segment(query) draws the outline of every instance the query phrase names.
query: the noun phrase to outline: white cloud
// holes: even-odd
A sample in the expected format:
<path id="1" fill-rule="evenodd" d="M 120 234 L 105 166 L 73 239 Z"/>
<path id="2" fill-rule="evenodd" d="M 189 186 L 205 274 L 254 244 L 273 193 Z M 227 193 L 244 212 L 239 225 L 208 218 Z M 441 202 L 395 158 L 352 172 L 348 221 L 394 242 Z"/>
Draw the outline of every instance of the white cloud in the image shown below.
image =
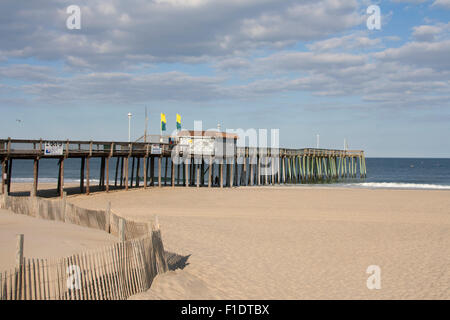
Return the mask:
<path id="1" fill-rule="evenodd" d="M 425 67 L 430 67 L 437 70 L 450 69 L 450 59 L 448 58 L 450 55 L 450 40 L 445 40 L 440 42 L 414 42 L 408 43 L 401 47 L 397 48 L 390 48 L 375 54 L 375 57 L 383 61 L 395 61 L 404 64 Z"/>
<path id="2" fill-rule="evenodd" d="M 187 62 L 210 57 L 223 57 L 265 48 L 279 49 L 307 40 L 316 40 L 351 28 L 363 22 L 363 16 L 359 14 L 359 7 L 356 0 L 307 0 L 300 2 L 293 0 L 284 1 L 272 0 L 219 0 L 215 1 L 189 0 L 156 1 L 140 0 L 121 1 L 117 0 L 81 0 L 77 3 L 81 8 L 81 30 L 67 30 L 65 20 L 68 16 L 64 9 L 72 2 L 68 0 L 61 1 L 49 0 L 37 3 L 32 1 L 25 6 L 14 0 L 2 0 L 0 4 L 0 37 L 2 41 L 2 54 L 12 58 L 21 57 L 32 57 L 43 60 L 63 60 L 73 66 L 81 64 L 94 70 L 102 70 L 119 69 L 135 62 L 126 57 L 148 57 L 147 61 L 178 62 Z"/>
<path id="3" fill-rule="evenodd" d="M 444 24 L 446 23 L 438 23 L 433 25 L 422 25 L 413 27 L 413 31 L 412 35 L 416 41 L 434 41 L 450 37 L 450 23 Z"/>
<path id="4" fill-rule="evenodd" d="M 428 25 L 421 25 L 423 26 L 418 26 L 414 27 L 413 36 L 417 41 L 433 41 L 437 38 L 436 37 L 442 30 L 440 27 Z"/>
<path id="5" fill-rule="evenodd" d="M 88 101 L 103 104 L 124 104 L 146 102 L 153 100 L 168 101 L 201 101 L 225 98 L 225 91 L 219 84 L 223 81 L 221 78 L 197 77 L 178 72 L 157 73 L 142 75 L 120 72 L 99 72 L 73 76 L 69 78 L 56 77 L 50 82 L 39 82 L 23 86 L 23 91 L 27 94 L 34 96 L 36 100 L 54 103 L 60 103 L 65 101 L 80 102 Z"/>
<path id="6" fill-rule="evenodd" d="M 438 23 L 414 27 L 411 35 L 414 41 L 406 43 L 397 48 L 385 48 L 383 42 L 400 40 L 395 37 L 382 37 L 366 31 L 348 31 L 361 22 L 358 4 L 353 1 L 312 0 L 279 2 L 274 0 L 158 1 L 133 0 L 127 3 L 117 0 L 107 1 L 93 0 L 81 3 L 83 20 L 81 30 L 74 32 L 65 29 L 64 3 L 50 1 L 41 7 L 31 2 L 29 8 L 21 8 L 13 1 L 2 1 L 0 15 L 1 57 L 32 58 L 36 61 L 49 60 L 64 62 L 63 68 L 18 64 L 0 65 L 0 78 L 8 80 L 18 80 L 27 83 L 11 86 L 17 101 L 30 97 L 35 101 L 58 105 L 68 101 L 73 103 L 126 104 L 153 101 L 208 101 L 246 99 L 269 96 L 287 92 L 302 92 L 321 97 L 349 97 L 371 106 L 391 108 L 430 106 L 448 107 L 450 92 L 450 41 L 448 37 L 449 24 Z M 187 72 L 163 72 L 148 68 L 157 66 L 160 61 L 191 64 L 204 63 L 213 68 L 210 76 L 191 75 Z M 300 41 L 310 41 L 305 50 L 290 46 Z M 14 96 L 0 100 L 13 104 Z M 2 94 L 8 90 L 1 86 Z"/>
<path id="7" fill-rule="evenodd" d="M 335 37 L 320 41 L 317 41 L 312 44 L 307 45 L 308 48 L 313 51 L 332 51 L 336 50 L 343 51 L 347 51 L 363 49 L 376 47 L 382 44 L 381 39 L 377 38 L 370 38 L 364 31 L 359 33 L 355 33 L 348 35 L 340 37 Z"/>
<path id="8" fill-rule="evenodd" d="M 432 7 L 438 7 L 446 9 L 450 9 L 450 0 L 435 0 L 432 5 Z"/>
<path id="9" fill-rule="evenodd" d="M 429 0 L 393 0 L 393 2 L 400 3 L 409 3 L 418 4 L 423 3 Z"/>
<path id="10" fill-rule="evenodd" d="M 8 66 L 0 66 L 0 78 L 9 79 L 19 80 L 28 82 L 43 81 L 52 81 L 55 73 L 53 69 L 49 67 L 43 66 L 32 65 L 22 64 L 15 64 Z"/>

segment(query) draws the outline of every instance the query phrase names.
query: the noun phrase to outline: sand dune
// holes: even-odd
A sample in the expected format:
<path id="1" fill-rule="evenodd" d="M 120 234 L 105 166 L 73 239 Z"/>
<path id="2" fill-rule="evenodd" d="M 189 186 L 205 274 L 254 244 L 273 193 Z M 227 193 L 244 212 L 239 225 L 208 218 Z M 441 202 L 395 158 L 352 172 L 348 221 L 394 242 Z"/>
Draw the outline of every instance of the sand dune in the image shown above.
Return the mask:
<path id="1" fill-rule="evenodd" d="M 115 237 L 102 231 L 65 223 L 54 221 L 45 220 L 13 213 L 9 211 L 0 209 L 0 271 L 8 270 L 15 266 L 16 234 L 24 234 L 24 256 L 31 258 L 38 258 L 61 257 L 111 244 L 117 241 Z"/>

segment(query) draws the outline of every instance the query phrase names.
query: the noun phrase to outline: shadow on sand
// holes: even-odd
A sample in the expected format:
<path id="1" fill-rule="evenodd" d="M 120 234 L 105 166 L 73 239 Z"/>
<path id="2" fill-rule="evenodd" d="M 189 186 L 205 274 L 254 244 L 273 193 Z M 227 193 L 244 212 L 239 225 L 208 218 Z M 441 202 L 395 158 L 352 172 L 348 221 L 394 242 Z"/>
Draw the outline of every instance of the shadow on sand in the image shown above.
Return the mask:
<path id="1" fill-rule="evenodd" d="M 57 197 L 59 196 L 58 192 L 56 188 L 52 189 L 39 189 L 37 192 L 37 196 L 47 198 Z M 69 195 L 76 195 L 83 194 L 79 187 L 65 187 L 64 190 Z M 90 186 L 90 194 L 96 193 L 105 192 L 105 187 L 99 186 Z M 12 196 L 29 196 L 31 191 L 16 191 L 12 190 L 10 194 Z M 114 186 L 110 186 L 110 192 L 124 190 L 126 189 L 124 187 Z M 143 189 L 143 186 L 138 187 L 134 186 L 128 189 Z M 150 186 L 149 186 L 149 188 L 155 188 Z"/>
<path id="2" fill-rule="evenodd" d="M 169 270 L 172 271 L 179 269 L 183 269 L 189 264 L 187 261 L 191 255 L 184 256 L 169 252 L 165 252 L 167 261 L 168 263 Z"/>

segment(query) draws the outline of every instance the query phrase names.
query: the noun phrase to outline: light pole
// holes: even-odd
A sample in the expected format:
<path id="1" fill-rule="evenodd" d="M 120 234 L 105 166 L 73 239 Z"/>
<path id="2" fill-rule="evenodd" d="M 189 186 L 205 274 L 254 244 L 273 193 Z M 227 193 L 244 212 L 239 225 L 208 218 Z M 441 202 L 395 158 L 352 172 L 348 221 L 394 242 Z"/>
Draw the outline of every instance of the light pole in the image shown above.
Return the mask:
<path id="1" fill-rule="evenodd" d="M 131 120 L 132 114 L 130 113 L 128 113 L 128 142 L 131 142 Z"/>

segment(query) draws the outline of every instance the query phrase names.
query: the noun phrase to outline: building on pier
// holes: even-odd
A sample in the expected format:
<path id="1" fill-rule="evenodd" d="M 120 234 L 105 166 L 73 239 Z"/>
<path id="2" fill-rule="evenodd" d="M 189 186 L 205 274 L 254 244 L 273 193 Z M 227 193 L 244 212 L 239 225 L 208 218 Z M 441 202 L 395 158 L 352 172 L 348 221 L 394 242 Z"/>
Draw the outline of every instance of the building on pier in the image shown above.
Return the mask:
<path id="1" fill-rule="evenodd" d="M 238 136 L 234 134 L 210 130 L 206 131 L 183 130 L 178 132 L 175 141 L 180 150 L 194 156 L 207 156 L 228 157 L 232 157 L 236 155 L 236 152 Z"/>

